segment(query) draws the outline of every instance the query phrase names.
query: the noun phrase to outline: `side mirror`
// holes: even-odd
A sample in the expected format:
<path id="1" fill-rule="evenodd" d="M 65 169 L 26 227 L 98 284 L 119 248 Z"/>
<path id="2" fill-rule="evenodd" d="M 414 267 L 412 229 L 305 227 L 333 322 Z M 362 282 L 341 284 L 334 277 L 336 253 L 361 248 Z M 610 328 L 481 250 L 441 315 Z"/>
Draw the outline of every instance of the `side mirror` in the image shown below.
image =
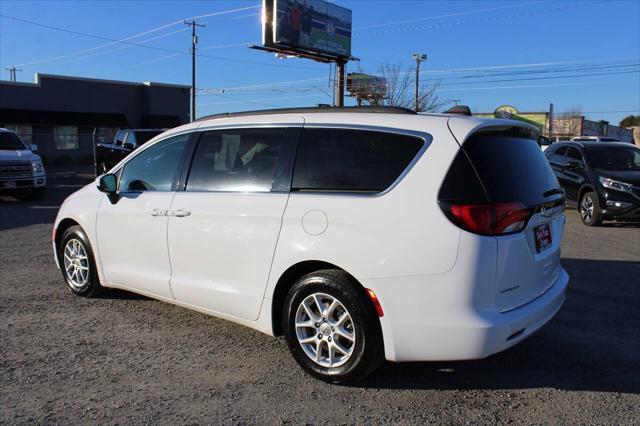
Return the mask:
<path id="1" fill-rule="evenodd" d="M 129 150 L 129 151 L 133 151 L 135 147 L 134 147 L 133 143 L 127 142 L 126 141 L 123 145 L 123 148 Z"/>
<path id="2" fill-rule="evenodd" d="M 114 204 L 118 201 L 117 188 L 117 178 L 115 174 L 106 174 L 102 176 L 101 175 L 98 186 L 99 191 L 104 192 L 108 197 L 112 204 Z"/>
<path id="3" fill-rule="evenodd" d="M 35 153 L 38 152 L 38 146 L 35 144 L 31 144 L 30 149 L 31 151 Z"/>

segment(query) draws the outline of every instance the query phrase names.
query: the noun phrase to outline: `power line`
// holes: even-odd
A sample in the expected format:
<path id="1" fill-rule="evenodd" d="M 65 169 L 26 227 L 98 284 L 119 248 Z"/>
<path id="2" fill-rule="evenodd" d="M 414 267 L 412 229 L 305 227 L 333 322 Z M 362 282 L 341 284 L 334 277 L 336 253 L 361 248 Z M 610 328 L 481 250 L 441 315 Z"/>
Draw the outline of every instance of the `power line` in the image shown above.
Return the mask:
<path id="1" fill-rule="evenodd" d="M 172 49 L 155 46 L 136 43 L 128 41 L 114 39 L 109 37 L 86 33 L 49 25 L 1 14 L 0 17 L 37 26 L 53 30 L 91 38 L 99 39 L 118 43 L 160 51 L 171 53 L 178 53 L 186 55 L 190 53 Z M 230 62 L 251 64 L 265 66 L 304 69 L 309 69 L 318 70 L 314 67 L 311 67 L 265 63 L 247 60 L 233 58 L 205 55 L 200 54 L 196 56 L 210 59 Z"/>
<path id="2" fill-rule="evenodd" d="M 443 86 L 462 85 L 483 83 L 506 82 L 530 81 L 539 80 L 559 79 L 572 78 L 576 78 L 596 76 L 609 75 L 615 75 L 635 73 L 639 73 L 640 70 L 634 70 L 632 71 L 626 71 L 604 72 L 599 73 L 583 74 L 564 76 L 553 76 L 535 77 L 519 79 L 509 79 L 489 80 L 465 82 L 444 83 L 440 84 Z"/>
<path id="3" fill-rule="evenodd" d="M 67 54 L 49 58 L 43 60 L 35 61 L 18 65 L 21 66 L 26 67 L 39 64 L 46 63 L 69 57 L 80 55 L 114 45 L 120 42 L 129 41 L 176 25 L 182 23 L 182 20 L 178 20 L 170 23 L 159 26 L 124 38 L 119 40 L 90 48 L 81 50 Z M 204 17 L 216 16 L 226 14 L 233 13 L 259 7 L 260 6 L 249 6 L 251 7 L 246 7 L 227 10 L 210 13 L 196 17 L 188 18 L 193 19 Z M 7 16 L 0 15 L 1 16 L 5 17 Z M 9 19 L 13 18 L 7 17 Z"/>
<path id="4" fill-rule="evenodd" d="M 369 25 L 354 28 L 353 31 L 355 32 L 367 29 L 377 28 L 389 26 L 405 24 L 430 20 L 433 20 L 445 18 L 486 12 L 518 7 L 524 7 L 536 4 L 543 3 L 543 1 L 535 1 L 535 2 L 512 4 L 506 6 L 502 6 L 468 11 L 456 12 L 442 15 L 418 18 L 400 21 Z"/>
<path id="5" fill-rule="evenodd" d="M 397 32 L 405 32 L 423 30 L 429 30 L 455 26 L 507 20 L 550 13 L 565 10 L 580 8 L 611 1 L 613 0 L 601 0 L 595 2 L 583 4 L 574 4 L 567 6 L 532 11 L 499 16 L 459 21 L 451 23 L 447 23 L 424 26 L 418 26 L 375 31 L 353 32 L 359 36 L 370 35 L 380 35 Z"/>

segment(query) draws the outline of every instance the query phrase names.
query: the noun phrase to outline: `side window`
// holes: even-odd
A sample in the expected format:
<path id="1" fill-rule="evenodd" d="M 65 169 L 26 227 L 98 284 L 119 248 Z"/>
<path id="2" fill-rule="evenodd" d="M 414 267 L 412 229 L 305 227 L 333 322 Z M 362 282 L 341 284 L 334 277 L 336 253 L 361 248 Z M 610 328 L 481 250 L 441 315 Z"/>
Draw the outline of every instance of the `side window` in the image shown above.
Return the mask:
<path id="1" fill-rule="evenodd" d="M 114 144 L 121 147 L 123 144 L 125 140 L 127 133 L 126 131 L 118 131 L 116 134 L 115 138 L 115 142 Z"/>
<path id="2" fill-rule="evenodd" d="M 125 143 L 128 145 L 129 145 L 134 148 L 137 147 L 137 142 L 136 133 L 134 132 L 129 132 Z"/>
<path id="3" fill-rule="evenodd" d="M 567 153 L 567 160 L 569 161 L 573 161 L 578 162 L 583 168 L 585 164 L 582 156 L 578 149 L 574 147 L 569 147 Z"/>
<path id="4" fill-rule="evenodd" d="M 169 191 L 173 189 L 173 185 L 176 179 L 183 156 L 183 152 L 190 135 L 186 134 L 166 139 L 141 152 L 125 164 L 120 175 L 119 189 L 122 191 Z"/>
<path id="5" fill-rule="evenodd" d="M 310 128 L 303 131 L 296 159 L 292 190 L 372 192 L 380 192 L 385 190 L 400 176 L 424 145 L 424 139 L 399 134 L 371 131 L 340 129 L 318 129 Z"/>
<path id="6" fill-rule="evenodd" d="M 550 163 L 560 164 L 564 164 L 565 162 L 565 154 L 567 149 L 566 145 L 558 148 L 553 152 L 549 158 Z"/>
<path id="7" fill-rule="evenodd" d="M 298 133 L 298 129 L 275 129 L 264 129 L 225 130 L 204 132 L 201 136 L 193 158 L 186 186 L 186 191 L 268 192 L 289 191 L 293 158 L 293 143 L 289 143 Z"/>

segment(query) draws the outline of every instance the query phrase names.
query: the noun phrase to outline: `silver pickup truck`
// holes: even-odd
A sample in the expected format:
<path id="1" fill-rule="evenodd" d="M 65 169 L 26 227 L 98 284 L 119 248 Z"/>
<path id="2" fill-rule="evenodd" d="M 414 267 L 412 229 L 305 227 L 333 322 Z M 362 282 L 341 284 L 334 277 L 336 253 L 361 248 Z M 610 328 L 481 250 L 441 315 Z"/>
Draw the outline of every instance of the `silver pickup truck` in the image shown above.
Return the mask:
<path id="1" fill-rule="evenodd" d="M 44 167 L 40 156 L 36 154 L 37 149 L 36 145 L 27 146 L 19 137 L 16 133 L 8 129 L 0 128 L 0 195 L 11 195 L 16 196 L 21 199 L 41 199 L 45 196 L 46 178 Z"/>

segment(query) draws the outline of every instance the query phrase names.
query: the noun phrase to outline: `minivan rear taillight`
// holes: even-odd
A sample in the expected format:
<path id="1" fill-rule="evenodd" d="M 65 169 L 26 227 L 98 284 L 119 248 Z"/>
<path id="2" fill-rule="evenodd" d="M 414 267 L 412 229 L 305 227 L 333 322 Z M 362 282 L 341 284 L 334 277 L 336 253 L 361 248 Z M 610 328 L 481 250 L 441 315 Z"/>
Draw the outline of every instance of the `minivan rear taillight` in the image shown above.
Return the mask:
<path id="1" fill-rule="evenodd" d="M 442 203 L 443 209 L 452 222 L 464 229 L 474 233 L 491 236 L 508 234 L 520 231 L 525 228 L 528 220 L 531 216 L 531 211 L 525 207 L 525 205 L 519 202 L 508 202 L 506 203 L 492 203 L 474 204 L 452 203 Z"/>

